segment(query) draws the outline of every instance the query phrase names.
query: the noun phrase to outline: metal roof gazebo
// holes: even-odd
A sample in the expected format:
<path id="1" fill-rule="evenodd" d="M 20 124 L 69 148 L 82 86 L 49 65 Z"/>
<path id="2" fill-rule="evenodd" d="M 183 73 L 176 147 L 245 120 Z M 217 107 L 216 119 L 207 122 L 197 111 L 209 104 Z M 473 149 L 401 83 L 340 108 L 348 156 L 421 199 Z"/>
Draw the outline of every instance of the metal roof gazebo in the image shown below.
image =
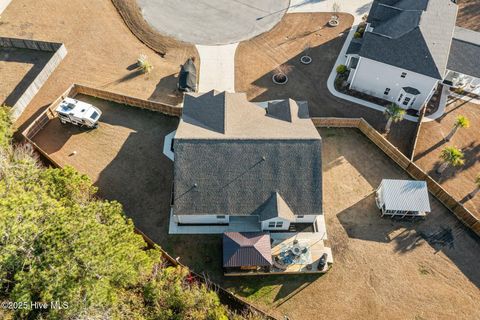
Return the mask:
<path id="1" fill-rule="evenodd" d="M 431 211 L 427 185 L 425 181 L 403 180 L 383 179 L 379 187 L 376 192 L 376 201 L 377 207 L 381 210 L 382 215 L 399 216 L 403 217 L 408 216 L 424 216 Z"/>

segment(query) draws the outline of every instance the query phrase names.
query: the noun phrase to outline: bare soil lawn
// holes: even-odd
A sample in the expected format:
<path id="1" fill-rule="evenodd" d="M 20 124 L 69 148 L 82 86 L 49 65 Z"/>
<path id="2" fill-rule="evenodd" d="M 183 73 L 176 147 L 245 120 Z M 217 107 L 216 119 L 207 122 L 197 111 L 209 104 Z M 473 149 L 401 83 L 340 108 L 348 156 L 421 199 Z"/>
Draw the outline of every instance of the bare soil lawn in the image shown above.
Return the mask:
<path id="1" fill-rule="evenodd" d="M 380 217 L 374 202 L 374 192 L 383 178 L 409 179 L 407 175 L 356 129 L 320 129 L 323 140 L 324 199 L 327 230 L 335 261 L 331 270 L 321 277 L 295 276 L 261 277 L 226 279 L 224 284 L 228 289 L 245 296 L 274 314 L 281 320 L 285 314 L 292 319 L 476 319 L 480 318 L 480 272 L 479 239 L 470 232 L 440 203 L 431 197 L 432 212 L 425 220 L 413 221 L 398 221 Z"/>
<path id="2" fill-rule="evenodd" d="M 214 266 L 220 266 L 221 250 L 219 237 L 199 235 L 173 236 L 168 235 L 171 189 L 173 181 L 173 162 L 163 155 L 164 137 L 177 128 L 178 118 L 115 103 L 83 95 L 76 95 L 77 99 L 91 103 L 100 108 L 103 113 L 99 128 L 92 130 L 83 129 L 70 124 L 61 124 L 58 119 L 51 120 L 34 138 L 34 142 L 61 166 L 70 165 L 79 171 L 88 175 L 99 189 L 98 195 L 103 198 L 120 202 L 123 206 L 128 217 L 132 218 L 136 227 L 174 256 L 181 256 L 181 261 L 201 272 L 204 266 L 210 264 L 215 258 Z"/>
<path id="3" fill-rule="evenodd" d="M 435 121 L 422 124 L 415 154 L 415 162 L 426 171 L 434 178 L 450 193 L 458 200 L 462 201 L 466 207 L 480 218 L 480 195 L 470 200 L 467 199 L 467 195 L 475 188 L 474 178 L 480 173 L 480 128 L 478 124 L 480 123 L 480 105 L 469 102 L 456 98 L 450 97 L 444 115 Z M 455 146 L 463 151 L 465 156 L 465 165 L 455 168 L 450 166 L 442 175 L 438 175 L 435 171 L 441 163 L 439 157 L 442 150 L 447 146 Z M 471 127 L 463 129 L 459 129 L 451 141 L 447 143 L 444 139 L 450 132 L 457 116 L 463 115 L 469 118 Z"/>
<path id="4" fill-rule="evenodd" d="M 10 106 L 13 106 L 28 87 L 33 81 L 51 57 L 53 53 L 27 49 L 7 48 L 0 48 L 0 73 L 1 77 L 0 94 L 0 105 L 4 103 Z"/>
<path id="5" fill-rule="evenodd" d="M 166 57 L 162 58 L 137 39 L 127 27 L 110 0 L 85 1 L 81 0 L 69 0 L 67 5 L 64 1 L 52 0 L 39 1 L 33 0 L 14 0 L 4 11 L 0 19 L 0 34 L 6 36 L 37 39 L 65 43 L 68 54 L 36 96 L 17 123 L 21 127 L 33 119 L 38 111 L 44 109 L 73 83 L 79 83 L 145 99 L 149 99 L 171 104 L 178 104 L 182 98 L 175 92 L 179 67 L 189 57 L 198 54 L 193 46 L 180 45 L 169 48 Z M 154 66 L 153 71 L 147 75 L 136 72 L 133 65 L 140 54 L 146 54 Z"/>
<path id="6" fill-rule="evenodd" d="M 327 89 L 327 80 L 353 21 L 353 16 L 346 14 L 340 14 L 340 25 L 334 28 L 328 27 L 327 23 L 331 15 L 330 13 L 295 13 L 285 15 L 282 21 L 273 29 L 248 41 L 240 43 L 236 52 L 235 67 L 235 89 L 239 92 L 246 92 L 249 99 L 255 101 L 263 101 L 277 99 L 289 98 L 308 101 L 311 116 L 343 117 L 363 117 L 379 131 L 383 131 L 386 121 L 384 115 L 380 112 L 334 97 Z M 388 137 L 400 150 L 409 155 L 416 127 L 416 123 L 405 121 L 394 125 Z M 275 67 L 281 64 L 286 64 L 292 67 L 287 85 L 276 85 L 271 80 Z M 301 64 L 300 59 L 307 44 L 310 48 L 308 53 L 314 61 L 308 65 Z"/>
<path id="7" fill-rule="evenodd" d="M 476 0 L 458 0 L 459 10 L 457 20 L 457 25 L 480 32 L 480 1 Z"/>

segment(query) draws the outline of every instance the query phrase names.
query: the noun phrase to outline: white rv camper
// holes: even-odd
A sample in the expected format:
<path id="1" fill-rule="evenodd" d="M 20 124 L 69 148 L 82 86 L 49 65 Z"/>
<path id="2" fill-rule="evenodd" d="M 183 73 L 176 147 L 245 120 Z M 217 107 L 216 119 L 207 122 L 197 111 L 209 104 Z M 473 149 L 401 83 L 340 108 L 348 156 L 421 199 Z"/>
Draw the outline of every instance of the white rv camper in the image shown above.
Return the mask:
<path id="1" fill-rule="evenodd" d="M 72 98 L 67 97 L 63 100 L 55 110 L 59 118 L 62 123 L 71 123 L 75 125 L 88 127 L 89 128 L 96 128 L 98 125 L 98 121 L 102 113 L 99 109 L 92 105 Z"/>

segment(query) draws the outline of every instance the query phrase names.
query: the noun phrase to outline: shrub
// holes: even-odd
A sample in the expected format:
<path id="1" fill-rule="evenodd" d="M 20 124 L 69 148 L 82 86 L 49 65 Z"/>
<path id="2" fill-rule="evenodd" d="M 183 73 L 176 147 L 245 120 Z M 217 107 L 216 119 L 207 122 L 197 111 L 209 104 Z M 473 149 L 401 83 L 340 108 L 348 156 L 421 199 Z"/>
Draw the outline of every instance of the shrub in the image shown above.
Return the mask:
<path id="1" fill-rule="evenodd" d="M 150 73 L 153 68 L 153 66 L 148 59 L 148 56 L 141 54 L 137 60 L 137 65 L 140 70 L 144 73 Z"/>
<path id="2" fill-rule="evenodd" d="M 0 148 L 4 148 L 8 146 L 13 135 L 13 125 L 12 120 L 10 116 L 10 108 L 5 105 L 1 105 L 0 108 Z"/>
<path id="3" fill-rule="evenodd" d="M 362 36 L 362 34 L 361 33 L 357 31 L 357 32 L 354 33 L 354 38 L 361 38 Z"/>
<path id="4" fill-rule="evenodd" d="M 340 64 L 342 65 L 337 66 L 336 71 L 339 74 L 344 74 L 347 70 L 347 69 L 346 65 Z"/>

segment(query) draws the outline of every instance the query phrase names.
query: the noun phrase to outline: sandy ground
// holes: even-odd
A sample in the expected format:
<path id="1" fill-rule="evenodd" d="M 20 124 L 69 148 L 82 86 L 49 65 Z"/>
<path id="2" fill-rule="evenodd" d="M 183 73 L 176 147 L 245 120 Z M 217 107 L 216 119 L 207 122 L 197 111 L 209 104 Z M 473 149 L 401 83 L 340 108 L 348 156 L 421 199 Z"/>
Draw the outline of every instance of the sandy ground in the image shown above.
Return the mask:
<path id="1" fill-rule="evenodd" d="M 468 201 L 466 197 L 475 187 L 474 179 L 480 172 L 480 128 L 478 125 L 480 121 L 479 105 L 456 98 L 451 97 L 447 105 L 445 114 L 439 119 L 435 121 L 422 124 L 416 151 L 415 161 L 444 187 L 458 200 L 466 201 L 465 206 L 475 214 L 480 217 L 480 194 Z M 438 175 L 435 171 L 440 164 L 439 156 L 442 150 L 447 146 L 455 146 L 463 151 L 465 156 L 465 165 L 456 168 L 451 167 L 446 170 L 443 175 Z M 470 128 L 459 129 L 456 134 L 450 142 L 446 142 L 444 139 L 450 132 L 457 116 L 463 115 L 470 119 Z"/>
<path id="2" fill-rule="evenodd" d="M 18 99 L 24 92 L 42 69 L 51 57 L 53 53 L 26 49 L 8 48 L 0 48 L 0 73 L 1 77 L 0 94 L 0 105 L 4 103 L 10 106 L 14 105 Z"/>
<path id="3" fill-rule="evenodd" d="M 437 201 L 431 197 L 432 213 L 423 221 L 397 221 L 381 218 L 375 205 L 373 192 L 378 186 L 382 178 L 408 179 L 407 175 L 356 129 L 320 129 L 323 138 L 324 172 L 324 193 L 327 230 L 335 261 L 331 270 L 322 277 L 260 277 L 229 279 L 224 285 L 229 289 L 249 297 L 252 301 L 271 311 L 281 319 L 286 315 L 291 319 L 480 319 L 480 271 L 478 271 L 480 243 L 452 214 Z"/>
<path id="4" fill-rule="evenodd" d="M 459 10 L 457 18 L 457 25 L 480 32 L 480 0 L 459 0 L 458 2 L 459 6 Z"/>
<path id="5" fill-rule="evenodd" d="M 363 117 L 378 130 L 383 130 L 386 120 L 382 113 L 332 96 L 327 88 L 327 80 L 343 44 L 347 33 L 353 22 L 353 16 L 346 14 L 340 14 L 340 25 L 334 29 L 326 25 L 331 15 L 327 13 L 315 13 L 311 14 L 295 13 L 287 14 L 281 22 L 272 30 L 253 39 L 239 44 L 236 54 L 235 86 L 237 92 L 247 92 L 248 98 L 255 101 L 290 98 L 309 101 L 310 116 L 346 117 Z M 405 121 L 394 125 L 388 139 L 405 153 L 409 155 L 415 131 L 416 123 Z M 286 64 L 292 67 L 289 77 L 287 85 L 275 85 L 271 80 L 274 68 L 280 64 Z M 301 64 L 299 60 L 306 46 L 310 47 L 308 53 L 314 61 L 308 65 Z"/>
<path id="6" fill-rule="evenodd" d="M 110 0 L 97 0 L 93 1 L 69 0 L 67 6 L 63 1 L 53 0 L 38 1 L 34 0 L 14 0 L 3 13 L 0 19 L 0 35 L 52 41 L 65 43 L 68 53 L 66 57 L 52 75 L 18 121 L 18 126 L 31 120 L 38 110 L 42 110 L 73 83 L 79 83 L 138 97 L 150 99 L 172 104 L 180 103 L 181 99 L 175 92 L 179 67 L 189 56 L 197 54 L 191 46 L 180 46 L 171 49 L 165 58 L 162 58 L 137 39 L 126 26 Z M 155 67 L 149 75 L 140 74 L 132 70 L 132 66 L 140 54 L 146 54 Z"/>

